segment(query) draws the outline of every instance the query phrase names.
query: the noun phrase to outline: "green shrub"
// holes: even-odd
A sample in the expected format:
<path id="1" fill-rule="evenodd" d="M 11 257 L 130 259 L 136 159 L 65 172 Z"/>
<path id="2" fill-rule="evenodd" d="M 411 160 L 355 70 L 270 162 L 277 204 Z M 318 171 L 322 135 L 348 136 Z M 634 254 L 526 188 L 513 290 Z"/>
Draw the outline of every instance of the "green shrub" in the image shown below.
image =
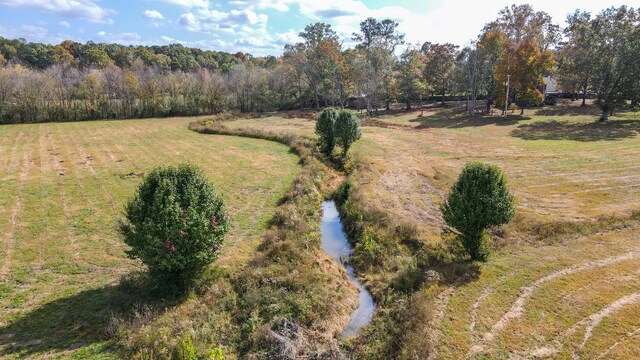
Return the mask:
<path id="1" fill-rule="evenodd" d="M 473 260 L 486 260 L 489 253 L 486 242 L 487 234 L 486 229 L 491 226 L 501 225 L 510 221 L 515 216 L 515 202 L 507 187 L 506 179 L 501 170 L 494 166 L 481 163 L 469 163 L 465 167 L 452 189 L 447 200 L 441 207 L 442 214 L 447 224 L 459 231 L 461 242 Z"/>
<path id="2" fill-rule="evenodd" d="M 158 167 L 151 171 L 139 187 L 136 196 L 126 205 L 126 220 L 121 227 L 125 242 L 132 247 L 127 251 L 128 257 L 140 259 L 149 268 L 151 277 L 162 280 L 158 286 L 183 288 L 212 261 L 216 258 L 228 226 L 223 201 L 215 192 L 203 172 L 193 165 L 183 164 L 178 166 Z"/>
<path id="3" fill-rule="evenodd" d="M 347 110 L 341 110 L 335 122 L 334 132 L 338 143 L 342 148 L 342 155 L 345 157 L 349 149 L 354 142 L 360 139 L 361 133 L 359 122 L 355 114 Z"/>
<path id="4" fill-rule="evenodd" d="M 373 264 L 379 261 L 384 249 L 382 241 L 375 230 L 370 227 L 366 227 L 363 232 L 362 237 L 355 247 L 353 253 L 352 261 L 354 265 L 367 268 Z"/>
<path id="5" fill-rule="evenodd" d="M 336 192 L 334 196 L 334 199 L 338 205 L 341 205 L 345 203 L 349 197 L 349 193 L 350 194 L 353 187 L 353 183 L 348 179 L 343 182 L 342 183 Z"/>
<path id="6" fill-rule="evenodd" d="M 317 120 L 315 129 L 315 133 L 319 136 L 318 143 L 321 150 L 325 155 L 330 156 L 332 153 L 335 146 L 335 142 L 334 127 L 336 120 L 338 117 L 338 111 L 333 108 L 325 108 L 320 114 Z"/>
<path id="7" fill-rule="evenodd" d="M 174 358 L 177 360 L 198 360 L 196 354 L 196 350 L 194 346 L 191 338 L 189 334 L 186 334 L 182 340 L 178 345 L 176 349 Z"/>
<path id="8" fill-rule="evenodd" d="M 222 349 L 220 348 L 215 348 L 211 350 L 210 351 L 208 355 L 208 359 L 213 360 L 224 360 L 224 354 Z"/>

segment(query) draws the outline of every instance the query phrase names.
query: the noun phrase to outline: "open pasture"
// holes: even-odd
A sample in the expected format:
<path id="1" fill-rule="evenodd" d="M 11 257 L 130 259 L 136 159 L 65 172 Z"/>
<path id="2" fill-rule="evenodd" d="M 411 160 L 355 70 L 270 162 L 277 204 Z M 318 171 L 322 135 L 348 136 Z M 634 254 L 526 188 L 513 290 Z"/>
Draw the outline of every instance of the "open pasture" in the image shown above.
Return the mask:
<path id="1" fill-rule="evenodd" d="M 136 270 L 138 265 L 125 257 L 125 247 L 117 230 L 117 221 L 123 214 L 124 203 L 131 197 L 143 174 L 156 165 L 190 162 L 202 167 L 224 198 L 232 220 L 232 227 L 217 265 L 234 267 L 251 257 L 259 241 L 259 235 L 282 193 L 298 172 L 298 159 L 283 145 L 267 141 L 235 137 L 204 136 L 188 130 L 187 125 L 193 118 L 12 125 L 0 127 L 0 269 L 0 357 L 22 357 L 30 355 L 77 354 L 80 358 L 108 351 L 105 330 L 116 295 L 114 286 L 123 275 Z"/>

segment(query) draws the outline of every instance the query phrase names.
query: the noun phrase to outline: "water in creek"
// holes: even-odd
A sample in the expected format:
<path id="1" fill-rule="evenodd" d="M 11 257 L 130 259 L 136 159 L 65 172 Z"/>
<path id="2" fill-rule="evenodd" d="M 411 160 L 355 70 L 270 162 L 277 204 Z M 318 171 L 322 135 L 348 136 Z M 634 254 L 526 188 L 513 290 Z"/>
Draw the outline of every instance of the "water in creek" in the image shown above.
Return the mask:
<path id="1" fill-rule="evenodd" d="M 321 223 L 321 246 L 324 251 L 344 266 L 347 271 L 349 277 L 355 284 L 359 290 L 359 306 L 351 315 L 351 320 L 341 335 L 342 338 L 347 338 L 357 333 L 360 328 L 370 322 L 375 310 L 375 304 L 372 296 L 360 282 L 355 275 L 352 266 L 348 264 L 349 257 L 351 252 L 351 247 L 347 239 L 340 220 L 340 216 L 338 212 L 334 201 L 326 201 L 322 203 L 323 215 Z"/>

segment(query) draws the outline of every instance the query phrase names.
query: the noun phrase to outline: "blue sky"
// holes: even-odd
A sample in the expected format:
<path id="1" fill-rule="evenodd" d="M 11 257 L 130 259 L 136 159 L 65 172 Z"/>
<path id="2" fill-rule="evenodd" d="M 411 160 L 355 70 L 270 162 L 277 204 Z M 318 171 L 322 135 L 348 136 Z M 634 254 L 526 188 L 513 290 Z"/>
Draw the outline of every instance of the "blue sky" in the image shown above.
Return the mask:
<path id="1" fill-rule="evenodd" d="M 499 10 L 514 2 L 499 0 L 471 1 L 421 0 L 240 0 L 223 1 L 201 0 L 143 0 L 139 1 L 73 0 L 0 0 L 0 36 L 11 38 L 24 38 L 30 41 L 58 43 L 66 39 L 78 41 L 114 42 L 128 44 L 160 45 L 176 42 L 189 46 L 232 52 L 241 51 L 259 55 L 280 55 L 285 44 L 298 41 L 297 35 L 307 24 L 319 21 L 329 22 L 348 46 L 352 45 L 349 39 L 352 32 L 357 31 L 359 22 L 367 17 L 392 18 L 400 22 L 400 28 L 411 44 L 419 44 L 425 41 L 438 42 L 451 42 L 463 46 L 476 36 L 485 23 L 495 18 Z M 536 9 L 549 12 L 559 24 L 578 6 L 584 10 L 596 12 L 606 7 L 622 5 L 629 2 L 613 0 L 580 2 L 561 0 L 531 0 L 530 4 Z"/>

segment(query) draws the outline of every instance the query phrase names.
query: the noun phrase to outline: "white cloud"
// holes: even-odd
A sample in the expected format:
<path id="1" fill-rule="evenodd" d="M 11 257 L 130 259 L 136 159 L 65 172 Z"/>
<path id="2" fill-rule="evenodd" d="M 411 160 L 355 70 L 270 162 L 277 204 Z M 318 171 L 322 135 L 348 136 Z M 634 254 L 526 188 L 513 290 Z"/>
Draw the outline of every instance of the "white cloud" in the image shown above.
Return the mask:
<path id="1" fill-rule="evenodd" d="M 235 0 L 227 2 L 231 5 L 243 8 L 251 9 L 255 8 L 266 9 L 273 9 L 278 11 L 285 12 L 289 10 L 289 3 L 296 3 L 295 1 L 279 0 Z"/>
<path id="2" fill-rule="evenodd" d="M 266 26 L 268 19 L 267 14 L 259 14 L 249 9 L 239 10 L 232 10 L 228 12 L 206 9 L 200 9 L 194 12 L 185 13 L 180 16 L 177 23 L 190 32 L 201 32 L 218 36 L 226 34 L 264 35 L 266 31 Z"/>
<path id="3" fill-rule="evenodd" d="M 485 24 L 496 18 L 500 10 L 513 4 L 513 0 L 487 0 L 480 2 L 465 2 L 463 6 L 459 2 L 442 0 L 419 2 L 415 7 L 395 5 L 391 0 L 387 6 L 371 7 L 359 0 L 232 0 L 229 4 L 252 10 L 271 9 L 283 12 L 299 13 L 308 18 L 309 22 L 322 21 L 330 23 L 348 47 L 352 45 L 351 34 L 359 30 L 359 23 L 368 17 L 380 19 L 389 18 L 396 20 L 399 24 L 399 31 L 405 33 L 407 42 L 417 44 L 425 41 L 438 42 L 449 42 L 461 45 L 467 44 L 470 40 L 475 39 Z M 550 14 L 556 23 L 563 24 L 567 15 L 578 8 L 596 13 L 607 7 L 623 5 L 629 1 L 621 0 L 594 0 L 587 2 L 574 2 L 551 0 L 530 0 L 528 1 L 536 11 L 544 11 Z"/>
<path id="4" fill-rule="evenodd" d="M 145 10 L 143 13 L 143 15 L 147 18 L 151 19 L 160 20 L 164 19 L 163 15 L 158 11 L 156 10 Z"/>
<path id="5" fill-rule="evenodd" d="M 36 9 L 57 15 L 100 23 L 111 23 L 114 21 L 106 17 L 111 14 L 115 11 L 98 6 L 94 1 L 88 0 L 0 0 L 0 5 L 19 8 L 31 8 Z"/>
<path id="6" fill-rule="evenodd" d="M 57 24 L 62 27 L 67 28 L 69 28 L 71 26 L 69 22 L 65 21 L 59 21 Z"/>
<path id="7" fill-rule="evenodd" d="M 0 23 L 0 36 L 11 39 L 20 38 L 24 38 L 31 42 L 40 42 L 52 44 L 56 44 L 61 42 L 64 40 L 73 38 L 67 35 L 56 33 L 51 33 L 46 29 L 42 27 L 29 25 L 24 25 L 19 28 L 4 27 Z"/>
<path id="8" fill-rule="evenodd" d="M 103 31 L 99 31 L 97 34 L 101 42 L 111 43 L 115 43 L 127 45 L 142 44 L 147 43 L 142 41 L 141 42 L 141 37 L 138 33 L 134 32 L 111 33 Z"/>
<path id="9" fill-rule="evenodd" d="M 202 8 L 206 8 L 210 5 L 208 0 L 159 0 L 165 3 L 182 6 L 184 7 L 191 8 L 195 7 Z"/>
<path id="10" fill-rule="evenodd" d="M 179 41 L 175 39 L 164 35 L 159 38 L 164 42 L 169 43 L 174 43 Z"/>

